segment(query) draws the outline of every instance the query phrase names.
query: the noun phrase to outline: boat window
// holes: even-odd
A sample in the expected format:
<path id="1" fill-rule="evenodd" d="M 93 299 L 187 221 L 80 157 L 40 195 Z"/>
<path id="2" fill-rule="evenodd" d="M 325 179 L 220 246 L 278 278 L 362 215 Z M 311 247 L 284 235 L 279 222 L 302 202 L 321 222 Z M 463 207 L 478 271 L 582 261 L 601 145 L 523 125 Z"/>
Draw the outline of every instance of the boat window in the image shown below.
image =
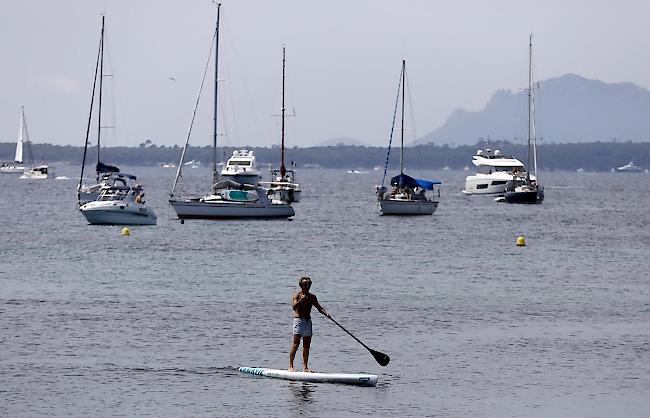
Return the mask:
<path id="1" fill-rule="evenodd" d="M 240 160 L 230 160 L 228 163 L 228 165 L 235 165 L 248 166 L 252 165 L 250 161 Z"/>
<path id="2" fill-rule="evenodd" d="M 486 189 L 488 186 L 488 184 L 480 184 L 475 188 L 480 189 Z"/>
<path id="3" fill-rule="evenodd" d="M 493 181 L 492 180 L 491 185 L 501 185 L 506 184 L 506 181 Z"/>

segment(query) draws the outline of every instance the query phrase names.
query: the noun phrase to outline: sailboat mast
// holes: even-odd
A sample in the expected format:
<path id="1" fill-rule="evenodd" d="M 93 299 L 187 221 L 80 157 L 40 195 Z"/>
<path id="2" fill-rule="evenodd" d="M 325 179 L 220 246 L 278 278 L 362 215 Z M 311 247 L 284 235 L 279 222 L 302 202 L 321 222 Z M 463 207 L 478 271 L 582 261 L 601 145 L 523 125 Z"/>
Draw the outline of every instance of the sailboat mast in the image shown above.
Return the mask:
<path id="1" fill-rule="evenodd" d="M 105 25 L 105 16 L 102 16 L 102 26 L 100 38 L 100 66 L 99 85 L 98 108 L 98 120 L 97 143 L 97 163 L 96 168 L 99 169 L 100 159 L 101 137 L 101 126 L 102 104 L 103 78 L 104 45 Z M 96 179 L 98 183 L 99 181 L 100 173 L 96 170 Z"/>
<path id="2" fill-rule="evenodd" d="M 217 131 L 218 109 L 218 83 L 219 43 L 219 34 L 220 12 L 221 3 L 217 3 L 217 19 L 215 31 L 215 58 L 214 91 L 214 108 L 213 131 L 213 164 L 212 182 L 215 183 L 218 177 L 217 168 Z"/>
<path id="3" fill-rule="evenodd" d="M 404 119 L 405 97 L 405 60 L 403 60 L 402 65 L 402 80 L 401 115 L 401 136 L 400 159 L 400 174 L 403 174 L 403 158 L 404 150 L 403 152 L 404 142 Z"/>
<path id="4" fill-rule="evenodd" d="M 80 200 L 80 192 L 82 185 L 87 154 L 88 142 L 90 130 L 94 100 L 95 96 L 95 92 L 97 81 L 97 76 L 98 72 L 102 46 L 103 38 L 103 22 L 102 24 L 102 36 L 100 36 L 100 45 L 98 51 L 92 89 L 90 107 L 87 128 L 85 139 L 84 147 L 84 151 L 82 161 L 80 179 L 78 185 L 78 200 Z"/>
<path id="5" fill-rule="evenodd" d="M 527 178 L 530 179 L 530 175 L 529 173 L 531 166 L 531 148 L 532 128 L 532 38 L 533 34 L 530 34 L 529 41 L 529 68 L 528 99 L 528 149 L 527 161 L 528 173 Z"/>
<path id="6" fill-rule="evenodd" d="M 280 174 L 283 180 L 286 173 L 285 160 L 285 71 L 286 57 L 285 48 L 283 45 L 282 77 L 282 95 L 281 118 L 281 161 Z"/>

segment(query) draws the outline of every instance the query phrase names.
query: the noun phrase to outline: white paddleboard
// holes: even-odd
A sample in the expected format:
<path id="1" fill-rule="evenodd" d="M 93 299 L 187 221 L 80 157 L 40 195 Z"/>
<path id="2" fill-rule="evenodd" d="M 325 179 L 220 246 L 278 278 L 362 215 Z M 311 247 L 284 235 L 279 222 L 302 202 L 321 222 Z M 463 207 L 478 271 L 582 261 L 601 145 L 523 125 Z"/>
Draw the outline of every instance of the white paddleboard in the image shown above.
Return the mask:
<path id="1" fill-rule="evenodd" d="M 375 386 L 379 376 L 370 374 L 330 373 L 292 372 L 285 370 L 274 369 L 254 367 L 239 367 L 239 371 L 245 373 L 283 379 L 319 383 L 333 383 L 354 385 L 363 386 Z"/>

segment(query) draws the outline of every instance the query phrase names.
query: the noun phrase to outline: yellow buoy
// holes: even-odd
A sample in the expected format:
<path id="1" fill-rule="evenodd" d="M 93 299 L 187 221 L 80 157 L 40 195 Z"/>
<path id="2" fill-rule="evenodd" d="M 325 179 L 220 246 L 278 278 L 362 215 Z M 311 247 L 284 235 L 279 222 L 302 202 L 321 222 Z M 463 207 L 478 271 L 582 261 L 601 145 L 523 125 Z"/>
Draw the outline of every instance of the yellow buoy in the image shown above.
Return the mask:
<path id="1" fill-rule="evenodd" d="M 526 241 L 524 236 L 519 236 L 516 241 L 516 245 L 519 246 L 526 246 Z"/>
<path id="2" fill-rule="evenodd" d="M 125 227 L 124 227 L 121 232 L 121 235 L 124 236 L 130 236 L 130 232 L 129 228 Z"/>

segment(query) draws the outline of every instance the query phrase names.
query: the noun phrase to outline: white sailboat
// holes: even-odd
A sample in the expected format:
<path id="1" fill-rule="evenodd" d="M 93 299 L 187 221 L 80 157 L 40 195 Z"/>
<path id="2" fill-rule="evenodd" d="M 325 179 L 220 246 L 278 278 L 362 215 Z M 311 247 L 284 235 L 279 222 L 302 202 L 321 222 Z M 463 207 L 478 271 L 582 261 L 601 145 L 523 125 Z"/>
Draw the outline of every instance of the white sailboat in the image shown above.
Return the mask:
<path id="1" fill-rule="evenodd" d="M 97 200 L 103 187 L 112 185 L 115 179 L 116 175 L 120 172 L 119 168 L 113 165 L 106 164 L 101 161 L 101 138 L 102 128 L 101 124 L 102 116 L 103 82 L 104 76 L 104 49 L 105 27 L 105 17 L 102 15 L 102 24 L 95 72 L 91 97 L 90 107 L 81 168 L 80 180 L 77 186 L 78 204 L 82 205 L 88 202 Z M 96 95 L 98 100 L 97 147 L 96 177 L 94 183 L 83 185 L 84 174 L 89 143 L 89 138 L 95 99 Z M 96 87 L 99 87 L 97 95 L 96 94 Z"/>
<path id="2" fill-rule="evenodd" d="M 390 182 L 393 189 L 389 194 L 384 184 L 389 163 L 394 121 L 391 131 L 387 156 L 381 186 L 376 186 L 376 192 L 381 215 L 432 215 L 438 207 L 438 201 L 435 194 L 431 197 L 426 195 L 427 190 L 434 191 L 436 185 L 440 185 L 441 181 L 435 180 L 431 181 L 413 178 L 404 173 L 404 113 L 406 74 L 406 65 L 403 59 L 400 79 L 401 93 L 401 132 L 400 155 L 400 174 L 391 178 Z M 399 88 L 397 98 L 400 98 Z M 397 102 L 395 112 L 397 111 Z"/>
<path id="3" fill-rule="evenodd" d="M 217 79 L 218 75 L 220 4 L 217 4 L 217 17 L 214 35 L 214 47 L 215 51 L 214 68 L 214 106 L 213 137 L 212 186 L 210 192 L 204 196 L 176 197 L 176 189 L 181 173 L 199 100 L 196 101 L 192 119 L 170 194 L 170 203 L 179 219 L 221 219 L 244 218 L 286 218 L 296 215 L 289 202 L 276 195 L 273 191 L 258 184 L 241 183 L 233 180 L 242 179 L 236 175 L 241 173 L 233 172 L 233 176 L 218 175 L 217 166 L 217 134 L 218 86 Z M 240 157 L 233 155 L 232 160 Z"/>
<path id="4" fill-rule="evenodd" d="M 21 113 L 19 130 L 18 137 L 16 144 L 15 156 L 14 161 L 2 162 L 0 168 L 0 173 L 11 174 L 22 174 L 26 168 L 23 163 L 23 149 L 26 137 L 28 140 L 27 128 L 24 115 L 24 107 L 21 107 Z"/>
<path id="5" fill-rule="evenodd" d="M 286 50 L 283 46 L 282 89 L 281 124 L 281 162 L 279 170 L 271 170 L 272 181 L 263 183 L 264 185 L 269 187 L 272 191 L 286 201 L 291 202 L 299 202 L 301 197 L 301 189 L 299 184 L 295 180 L 295 170 L 286 170 L 285 161 L 285 77 L 286 55 Z"/>
<path id="6" fill-rule="evenodd" d="M 33 161 L 33 153 L 31 143 L 28 132 L 26 120 L 23 107 L 21 107 L 21 122 L 19 142 L 21 144 L 20 151 L 17 146 L 16 155 L 16 159 L 23 159 L 23 151 L 22 146 L 24 143 L 27 147 L 27 153 L 30 164 L 29 163 L 29 168 L 25 168 L 22 175 L 19 177 L 22 179 L 33 179 L 38 180 L 54 178 L 54 173 L 53 168 L 46 164 L 42 164 L 38 166 L 34 166 Z"/>
<path id="7" fill-rule="evenodd" d="M 101 142 L 101 130 L 103 70 L 105 18 L 103 15 L 99 47 L 93 84 L 83 157 L 80 178 L 77 187 L 77 198 L 80 213 L 86 218 L 89 224 L 116 225 L 155 225 L 157 221 L 156 213 L 145 205 L 143 186 L 138 184 L 136 176 L 120 172 L 117 167 L 102 163 L 100 158 Z M 98 98 L 98 124 L 97 145 L 96 184 L 83 186 L 84 174 L 91 123 L 92 119 L 97 81 L 99 81 Z"/>
<path id="8" fill-rule="evenodd" d="M 539 185 L 537 167 L 537 154 L 534 115 L 533 85 L 532 54 L 532 33 L 529 38 L 529 71 L 528 100 L 528 160 L 527 164 L 528 170 L 524 173 L 517 173 L 513 174 L 512 179 L 506 183 L 505 195 L 502 200 L 508 203 L 531 204 L 539 204 L 543 202 L 544 198 L 544 187 Z M 533 176 L 530 175 L 531 158 L 533 162 Z"/>

